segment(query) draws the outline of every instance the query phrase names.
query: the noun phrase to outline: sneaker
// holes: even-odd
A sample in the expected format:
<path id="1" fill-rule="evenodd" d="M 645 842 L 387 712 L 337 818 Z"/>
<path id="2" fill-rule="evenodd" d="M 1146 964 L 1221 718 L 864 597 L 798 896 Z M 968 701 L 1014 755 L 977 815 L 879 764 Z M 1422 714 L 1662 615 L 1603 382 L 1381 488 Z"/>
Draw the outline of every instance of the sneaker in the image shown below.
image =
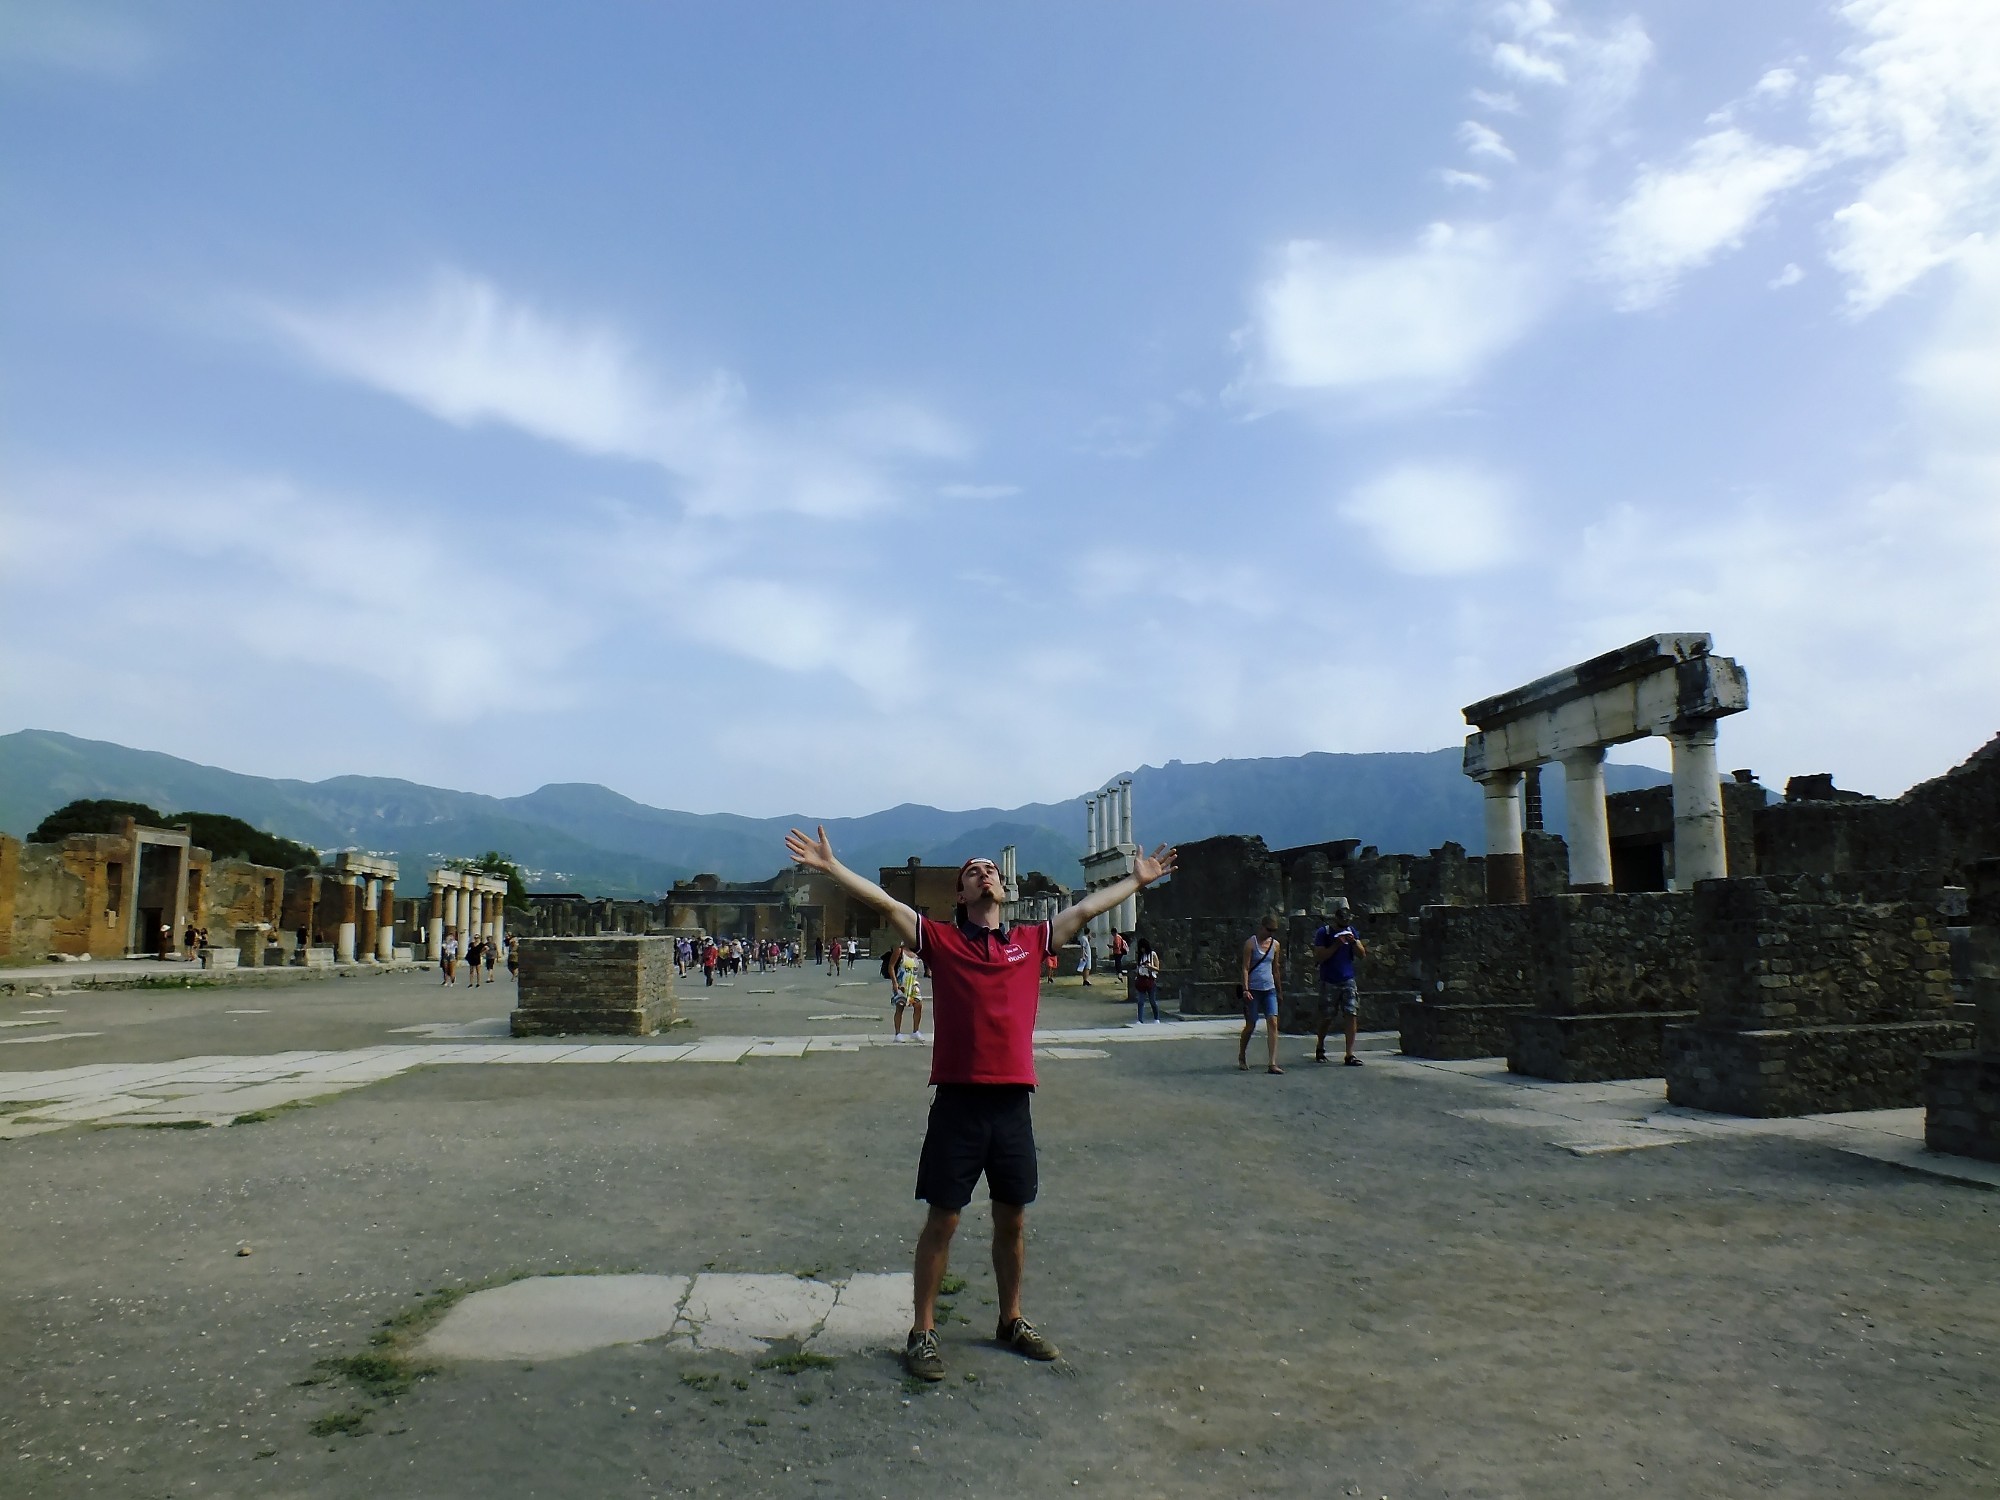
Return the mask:
<path id="1" fill-rule="evenodd" d="M 918 1031 L 914 1031 L 909 1034 L 911 1041 L 920 1043 L 924 1041 L 925 1039 L 922 1033 Z"/>
<path id="2" fill-rule="evenodd" d="M 910 1375 L 921 1380 L 935 1382 L 943 1380 L 946 1372 L 941 1357 L 938 1338 L 934 1329 L 912 1330 L 908 1336 L 904 1353 L 905 1366 Z"/>
<path id="3" fill-rule="evenodd" d="M 1017 1317 L 1010 1322 L 1002 1321 L 996 1329 L 995 1342 L 1031 1359 L 1042 1361 L 1053 1361 L 1061 1357 L 1058 1348 L 1045 1338 L 1024 1318 Z"/>

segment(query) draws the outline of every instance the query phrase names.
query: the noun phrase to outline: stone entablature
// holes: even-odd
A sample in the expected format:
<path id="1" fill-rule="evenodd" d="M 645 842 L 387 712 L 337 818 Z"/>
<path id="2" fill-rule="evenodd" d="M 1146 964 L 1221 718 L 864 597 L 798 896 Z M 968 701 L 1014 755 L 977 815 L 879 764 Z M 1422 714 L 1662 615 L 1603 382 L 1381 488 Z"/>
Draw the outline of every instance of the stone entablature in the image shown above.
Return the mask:
<path id="1" fill-rule="evenodd" d="M 1748 707 L 1747 677 L 1735 661 L 1714 655 L 1707 633 L 1658 634 L 1465 707 L 1462 714 L 1476 730 L 1466 738 L 1463 770 L 1485 788 L 1488 901 L 1521 902 L 1528 894 L 1522 859 L 1522 787 L 1525 774 L 1554 759 L 1564 764 L 1571 883 L 1579 890 L 1610 890 L 1613 882 L 1603 769 L 1607 746 L 1662 735 L 1673 747 L 1674 842 L 1677 889 L 1727 874 L 1721 793 L 1716 764 L 1716 720 Z"/>

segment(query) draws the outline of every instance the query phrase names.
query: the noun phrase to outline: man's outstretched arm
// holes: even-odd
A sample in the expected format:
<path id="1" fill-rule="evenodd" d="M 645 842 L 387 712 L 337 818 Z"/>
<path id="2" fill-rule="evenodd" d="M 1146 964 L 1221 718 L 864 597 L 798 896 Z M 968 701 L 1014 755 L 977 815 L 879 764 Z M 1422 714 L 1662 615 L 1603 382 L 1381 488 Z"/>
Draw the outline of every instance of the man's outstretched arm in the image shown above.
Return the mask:
<path id="1" fill-rule="evenodd" d="M 1177 860 L 1177 849 L 1160 846 L 1150 858 L 1141 853 L 1135 860 L 1134 873 L 1109 886 L 1090 892 L 1078 903 L 1058 913 L 1052 920 L 1052 945 L 1057 948 L 1064 946 L 1094 917 L 1115 907 L 1145 887 L 1173 873 Z"/>
<path id="2" fill-rule="evenodd" d="M 814 838 L 795 829 L 788 831 L 785 841 L 788 854 L 797 865 L 829 875 L 853 897 L 883 913 L 888 923 L 907 944 L 917 943 L 917 915 L 911 907 L 897 900 L 878 885 L 853 872 L 838 861 L 823 827 L 818 827 Z"/>

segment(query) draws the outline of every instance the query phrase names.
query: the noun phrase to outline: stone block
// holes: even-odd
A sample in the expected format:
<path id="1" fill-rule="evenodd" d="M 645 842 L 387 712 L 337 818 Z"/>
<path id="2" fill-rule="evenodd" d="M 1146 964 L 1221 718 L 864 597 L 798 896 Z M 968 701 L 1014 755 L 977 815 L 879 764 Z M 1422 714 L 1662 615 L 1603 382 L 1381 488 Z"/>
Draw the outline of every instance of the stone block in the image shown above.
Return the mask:
<path id="1" fill-rule="evenodd" d="M 238 968 L 242 957 L 235 948 L 222 949 L 211 947 L 199 949 L 200 966 L 205 970 L 225 970 Z"/>
<path id="2" fill-rule="evenodd" d="M 1594 1082 L 1661 1076 L 1664 1029 L 1667 1025 L 1691 1022 L 1697 1013 L 1691 1010 L 1561 1015 L 1531 1012 L 1510 1016 L 1507 1056 L 1510 1072 L 1561 1082 Z"/>
<path id="3" fill-rule="evenodd" d="M 1422 999 L 1404 1000 L 1399 1006 L 1400 1050 L 1407 1055 L 1436 1060 L 1463 1060 L 1504 1055 L 1509 1047 L 1509 1022 L 1528 1008 L 1519 1004 L 1441 1004 Z"/>
<path id="4" fill-rule="evenodd" d="M 1741 1030 L 1700 1024 L 1669 1025 L 1664 1032 L 1663 1059 L 1669 1101 L 1677 1106 L 1762 1118 L 1923 1105 L 1928 1054 L 1970 1050 L 1973 1028 L 1949 1019 L 1902 1022 Z"/>
<path id="5" fill-rule="evenodd" d="M 291 965 L 312 969 L 331 969 L 335 967 L 335 949 L 331 947 L 309 947 L 292 957 Z"/>
<path id="6" fill-rule="evenodd" d="M 602 1034 L 645 1036 L 672 1024 L 677 1018 L 672 939 L 665 937 L 601 936 L 597 937 L 526 938 L 521 941 L 517 1007 L 510 1019 L 510 1030 L 517 1036 Z"/>
<path id="7" fill-rule="evenodd" d="M 2000 1163 L 2000 1052 L 1958 1052 L 1934 1055 L 1927 1060 L 1925 1079 L 1925 1142 L 1930 1150 Z"/>

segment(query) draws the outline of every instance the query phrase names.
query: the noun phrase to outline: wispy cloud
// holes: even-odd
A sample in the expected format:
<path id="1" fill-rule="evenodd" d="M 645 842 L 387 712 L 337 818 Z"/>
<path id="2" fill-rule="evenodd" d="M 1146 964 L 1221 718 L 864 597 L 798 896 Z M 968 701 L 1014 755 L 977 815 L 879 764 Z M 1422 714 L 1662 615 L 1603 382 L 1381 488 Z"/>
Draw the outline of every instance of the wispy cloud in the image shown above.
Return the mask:
<path id="1" fill-rule="evenodd" d="M 718 516 L 776 511 L 844 518 L 891 507 L 908 493 L 900 471 L 911 463 L 958 458 L 969 444 L 953 423 L 903 400 L 853 404 L 821 421 L 778 425 L 752 415 L 744 381 L 720 369 L 695 382 L 669 383 L 613 327 L 555 316 L 462 271 L 445 270 L 417 292 L 328 308 L 266 301 L 255 304 L 259 320 L 297 354 L 321 369 L 391 395 L 456 426 L 501 423 L 583 454 L 653 463 L 673 478 L 675 495 L 692 513 Z"/>
<path id="2" fill-rule="evenodd" d="M 1480 122 L 1469 120 L 1460 123 L 1456 137 L 1471 155 L 1484 157 L 1510 164 L 1517 160 L 1515 153 L 1496 130 Z"/>
<path id="3" fill-rule="evenodd" d="M 1396 571 L 1416 575 L 1453 576 L 1487 571 L 1514 561 L 1522 551 L 1520 516 L 1511 484 L 1468 464 L 1426 462 L 1401 465 L 1362 484 L 1336 506 L 1338 516 L 1364 534 Z"/>
<path id="4" fill-rule="evenodd" d="M 1603 272 L 1620 285 L 1622 307 L 1644 308 L 1660 302 L 1683 272 L 1705 265 L 1723 251 L 1738 248 L 1777 197 L 1804 179 L 1812 169 L 1812 154 L 1798 147 L 1767 145 L 1732 127 L 1701 138 L 1671 167 L 1643 169 L 1624 201 L 1608 216 L 1600 265 Z"/>
<path id="5" fill-rule="evenodd" d="M 1411 247 L 1383 253 L 1313 240 L 1296 241 L 1282 249 L 1277 270 L 1259 288 L 1254 331 L 1259 360 L 1254 379 L 1280 389 L 1345 393 L 1373 392 L 1415 399 L 1433 398 L 1465 383 L 1536 321 L 1544 289 L 1536 262 L 1497 224 L 1431 225 Z"/>

